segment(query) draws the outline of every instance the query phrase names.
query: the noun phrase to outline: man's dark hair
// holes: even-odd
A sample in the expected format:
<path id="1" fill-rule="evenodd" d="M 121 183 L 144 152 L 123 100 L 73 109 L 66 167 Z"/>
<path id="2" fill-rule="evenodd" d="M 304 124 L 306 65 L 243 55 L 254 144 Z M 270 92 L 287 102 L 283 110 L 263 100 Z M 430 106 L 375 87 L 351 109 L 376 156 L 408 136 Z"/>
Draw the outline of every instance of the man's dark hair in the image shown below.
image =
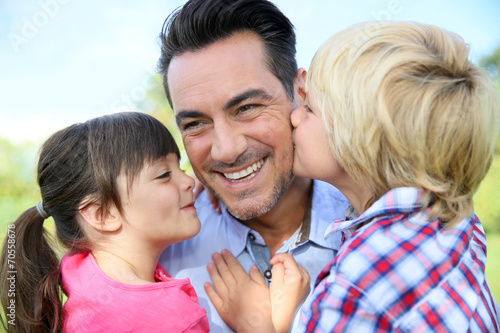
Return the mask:
<path id="1" fill-rule="evenodd" d="M 199 50 L 216 42 L 230 37 L 239 32 L 250 31 L 260 37 L 264 44 L 266 60 L 270 71 L 280 80 L 288 96 L 293 100 L 294 94 L 293 86 L 297 71 L 297 65 L 295 57 L 296 51 L 295 47 L 296 39 L 293 26 L 286 16 L 272 3 L 266 0 L 189 0 L 184 5 L 173 12 L 164 22 L 160 36 L 161 42 L 161 55 L 159 61 L 159 71 L 163 78 L 163 83 L 168 101 L 172 104 L 167 78 L 169 65 L 173 58 L 187 52 Z"/>

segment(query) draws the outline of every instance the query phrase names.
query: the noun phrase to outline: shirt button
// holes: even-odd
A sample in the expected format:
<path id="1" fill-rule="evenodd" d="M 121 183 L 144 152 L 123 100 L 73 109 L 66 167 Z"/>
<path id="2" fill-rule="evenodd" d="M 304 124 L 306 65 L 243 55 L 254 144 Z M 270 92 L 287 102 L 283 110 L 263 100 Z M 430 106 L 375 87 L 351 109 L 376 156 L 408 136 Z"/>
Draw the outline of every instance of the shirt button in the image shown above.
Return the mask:
<path id="1" fill-rule="evenodd" d="M 269 269 L 264 272 L 264 276 L 268 279 L 271 279 L 272 275 L 271 269 L 270 271 Z"/>
<path id="2" fill-rule="evenodd" d="M 253 241 L 257 238 L 251 233 L 249 234 L 249 238 Z"/>

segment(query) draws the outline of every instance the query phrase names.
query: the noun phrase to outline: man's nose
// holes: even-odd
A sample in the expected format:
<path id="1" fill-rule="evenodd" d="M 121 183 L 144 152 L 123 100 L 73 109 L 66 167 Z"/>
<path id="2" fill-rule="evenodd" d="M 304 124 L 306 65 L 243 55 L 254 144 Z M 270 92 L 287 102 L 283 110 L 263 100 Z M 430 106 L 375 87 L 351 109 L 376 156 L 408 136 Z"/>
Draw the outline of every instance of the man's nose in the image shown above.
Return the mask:
<path id="1" fill-rule="evenodd" d="M 214 125 L 214 134 L 211 151 L 212 159 L 216 161 L 220 161 L 229 164 L 235 162 L 240 155 L 248 148 L 247 138 L 239 129 L 237 125 L 224 121 Z"/>

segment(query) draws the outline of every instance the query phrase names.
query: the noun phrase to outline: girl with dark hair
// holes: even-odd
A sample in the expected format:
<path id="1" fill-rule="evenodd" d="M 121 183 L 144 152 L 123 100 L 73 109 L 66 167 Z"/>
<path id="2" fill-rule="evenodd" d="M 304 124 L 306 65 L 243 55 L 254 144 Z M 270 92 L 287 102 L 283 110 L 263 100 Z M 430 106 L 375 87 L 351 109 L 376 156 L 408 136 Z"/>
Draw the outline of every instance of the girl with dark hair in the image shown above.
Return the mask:
<path id="1" fill-rule="evenodd" d="M 39 157 L 37 175 L 43 201 L 24 212 L 12 226 L 14 238 L 7 236 L 1 258 L 1 302 L 6 315 L 15 314 L 13 321 L 9 316 L 2 320 L 4 328 L 12 332 L 64 332 L 154 331 L 184 331 L 209 332 L 206 310 L 199 305 L 197 296 L 188 279 L 174 280 L 158 262 L 161 252 L 169 245 L 195 236 L 200 231 L 200 223 L 194 207 L 193 187 L 194 181 L 179 168 L 179 150 L 167 128 L 153 117 L 146 114 L 130 112 L 105 116 L 70 126 L 52 135 L 43 145 Z M 50 215 L 54 218 L 58 240 L 68 251 L 60 262 L 52 247 L 43 223 Z M 63 306 L 61 289 L 68 298 Z M 15 252 L 15 260 L 8 255 Z"/>

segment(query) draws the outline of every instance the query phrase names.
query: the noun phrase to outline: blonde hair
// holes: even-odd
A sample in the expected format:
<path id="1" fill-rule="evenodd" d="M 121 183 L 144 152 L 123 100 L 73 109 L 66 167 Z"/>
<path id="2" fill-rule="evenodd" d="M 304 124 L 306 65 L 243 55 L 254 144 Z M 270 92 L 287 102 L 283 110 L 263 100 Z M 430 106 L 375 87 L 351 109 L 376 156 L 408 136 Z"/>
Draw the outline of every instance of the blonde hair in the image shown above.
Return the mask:
<path id="1" fill-rule="evenodd" d="M 355 179 L 368 185 L 374 193 L 369 205 L 392 188 L 408 186 L 423 188 L 426 192 L 425 207 L 432 206 L 431 218 L 438 217 L 452 225 L 473 212 L 473 195 L 486 175 L 492 161 L 499 127 L 498 93 L 488 76 L 468 59 L 469 49 L 460 36 L 434 26 L 410 22 L 378 22 L 361 23 L 337 33 L 324 43 L 314 57 L 306 81 L 306 90 L 312 95 L 322 113 L 333 154 L 344 169 Z"/>

